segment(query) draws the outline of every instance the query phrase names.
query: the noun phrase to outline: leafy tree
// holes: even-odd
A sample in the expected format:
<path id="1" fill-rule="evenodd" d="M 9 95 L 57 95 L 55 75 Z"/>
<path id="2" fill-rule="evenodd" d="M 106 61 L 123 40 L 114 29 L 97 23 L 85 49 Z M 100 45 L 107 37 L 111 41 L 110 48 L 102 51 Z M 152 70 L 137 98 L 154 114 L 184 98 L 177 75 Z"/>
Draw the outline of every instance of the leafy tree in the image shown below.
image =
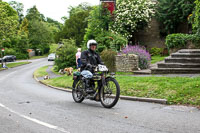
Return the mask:
<path id="1" fill-rule="evenodd" d="M 108 31 L 109 29 L 108 27 L 111 22 L 112 21 L 110 17 L 110 13 L 106 10 L 107 11 L 104 11 L 102 7 L 96 6 L 92 8 L 94 9 L 90 12 L 88 19 L 88 27 L 86 29 L 86 33 L 84 37 L 84 41 L 88 42 L 86 41 L 90 39 L 94 39 L 100 34 L 102 34 Z M 104 12 L 104 13 L 102 16 L 103 10 Z"/>
<path id="2" fill-rule="evenodd" d="M 9 37 L 14 36 L 17 32 L 18 21 L 18 17 L 17 13 L 8 3 L 4 2 L 0 2 L 0 48 L 3 42 L 4 41 L 9 40 Z"/>
<path id="3" fill-rule="evenodd" d="M 70 12 L 69 10 L 70 17 L 71 16 L 79 12 L 85 11 L 89 11 L 93 9 L 92 8 L 88 3 L 82 3 L 80 4 L 76 7 L 71 7 L 73 6 L 69 7 Z"/>
<path id="4" fill-rule="evenodd" d="M 48 44 L 53 42 L 53 38 L 52 33 L 48 27 L 45 23 L 46 22 L 36 21 L 38 20 L 29 22 L 29 41 L 31 45 L 31 48 L 36 49 L 40 48 L 42 49 L 49 46 L 48 45 Z"/>
<path id="5" fill-rule="evenodd" d="M 197 32 L 195 33 L 200 34 L 200 18 L 199 20 L 200 16 L 200 1 L 198 0 L 196 0 L 195 3 L 196 7 L 195 5 L 194 15 L 195 13 L 194 17 L 195 15 L 194 20 L 194 21 L 192 25 L 194 32 Z"/>
<path id="6" fill-rule="evenodd" d="M 71 38 L 75 40 L 76 44 L 76 46 L 80 46 L 82 44 L 84 35 L 85 33 L 85 29 L 87 26 L 87 19 L 89 15 L 90 8 L 89 6 L 84 4 L 80 4 L 79 6 L 75 7 L 71 7 L 71 10 L 69 11 L 70 15 L 71 16 L 67 19 L 66 20 L 63 28 L 56 36 L 56 40 L 59 41 L 63 39 L 69 39 Z"/>
<path id="7" fill-rule="evenodd" d="M 21 23 L 23 19 L 24 15 L 23 16 L 24 5 L 21 3 L 19 3 L 15 1 L 11 1 L 10 3 L 9 1 L 10 6 L 17 11 L 19 19 L 20 24 Z"/>
<path id="8" fill-rule="evenodd" d="M 177 27 L 181 24 L 179 23 L 185 22 L 187 21 L 187 17 L 192 13 L 194 6 L 194 1 L 196 0 L 158 0 L 157 15 L 156 15 L 159 22 L 162 24 L 161 29 L 161 34 L 164 35 L 170 34 L 173 33 L 177 33 Z"/>
<path id="9" fill-rule="evenodd" d="M 26 17 L 28 21 L 38 20 L 39 21 L 45 21 L 45 19 L 44 15 L 39 12 L 36 6 L 33 6 L 33 7 L 27 10 L 27 14 Z"/>
<path id="10" fill-rule="evenodd" d="M 60 31 L 62 29 L 63 25 L 59 22 L 51 18 L 47 17 L 46 20 L 46 22 L 53 25 L 59 29 Z"/>
<path id="11" fill-rule="evenodd" d="M 19 35 L 22 31 L 23 32 L 28 35 L 28 24 L 29 26 L 28 21 L 26 18 L 24 18 L 20 26 Z"/>
<path id="12" fill-rule="evenodd" d="M 68 39 L 73 38 L 75 41 L 77 46 L 80 46 L 83 40 L 84 35 L 85 33 L 85 29 L 87 26 L 87 21 L 85 19 L 89 16 L 89 12 L 87 11 L 81 11 L 83 12 L 79 12 L 73 15 L 67 20 L 66 20 L 63 30 L 63 34 L 65 39 Z"/>
<path id="13" fill-rule="evenodd" d="M 150 0 L 120 0 L 117 5 L 117 9 L 115 13 L 115 18 L 113 26 L 113 30 L 118 33 L 123 35 L 125 37 L 130 40 L 135 32 L 142 29 L 146 26 L 147 26 L 151 18 L 154 13 L 153 7 L 154 3 Z"/>

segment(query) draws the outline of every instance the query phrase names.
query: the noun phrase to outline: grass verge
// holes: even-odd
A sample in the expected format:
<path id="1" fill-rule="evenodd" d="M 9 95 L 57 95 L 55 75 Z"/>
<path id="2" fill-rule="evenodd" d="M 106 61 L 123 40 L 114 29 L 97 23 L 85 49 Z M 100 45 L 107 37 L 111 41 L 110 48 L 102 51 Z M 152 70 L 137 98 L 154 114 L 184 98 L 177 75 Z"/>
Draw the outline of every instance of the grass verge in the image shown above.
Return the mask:
<path id="1" fill-rule="evenodd" d="M 193 105 L 200 106 L 200 77 L 190 78 L 192 77 L 153 77 L 155 76 L 147 77 L 142 77 L 122 76 L 116 76 L 116 78 L 120 85 L 121 89 L 121 95 L 130 96 L 144 97 L 149 98 L 153 98 L 166 99 L 168 100 L 168 104 L 178 104 Z M 47 84 L 51 85 L 53 86 L 66 88 L 67 86 L 71 87 L 73 81 L 71 76 L 64 76 L 62 77 L 57 78 L 41 81 Z"/>
<path id="2" fill-rule="evenodd" d="M 31 63 L 29 62 L 17 62 L 15 63 L 10 63 L 5 65 L 9 68 L 11 68 L 23 65 Z"/>
<path id="3" fill-rule="evenodd" d="M 38 77 L 42 77 L 46 75 L 48 75 L 48 72 L 47 74 L 46 70 L 48 67 L 49 66 L 44 66 L 38 69 L 34 72 L 34 76 Z"/>
<path id="4" fill-rule="evenodd" d="M 38 59 L 47 57 L 49 55 L 44 55 L 42 56 L 33 56 L 29 58 L 31 59 Z"/>

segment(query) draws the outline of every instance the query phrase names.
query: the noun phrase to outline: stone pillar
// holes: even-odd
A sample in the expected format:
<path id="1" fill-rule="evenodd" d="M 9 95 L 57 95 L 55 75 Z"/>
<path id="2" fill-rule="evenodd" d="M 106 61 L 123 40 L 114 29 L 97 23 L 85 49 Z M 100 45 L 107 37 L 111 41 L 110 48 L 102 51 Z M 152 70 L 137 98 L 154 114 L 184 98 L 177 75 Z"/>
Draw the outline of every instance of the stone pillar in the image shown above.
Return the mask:
<path id="1" fill-rule="evenodd" d="M 139 64 L 139 60 L 137 55 L 133 54 L 124 54 L 122 55 L 116 55 L 116 71 L 121 72 L 133 72 L 134 70 L 138 70 Z"/>

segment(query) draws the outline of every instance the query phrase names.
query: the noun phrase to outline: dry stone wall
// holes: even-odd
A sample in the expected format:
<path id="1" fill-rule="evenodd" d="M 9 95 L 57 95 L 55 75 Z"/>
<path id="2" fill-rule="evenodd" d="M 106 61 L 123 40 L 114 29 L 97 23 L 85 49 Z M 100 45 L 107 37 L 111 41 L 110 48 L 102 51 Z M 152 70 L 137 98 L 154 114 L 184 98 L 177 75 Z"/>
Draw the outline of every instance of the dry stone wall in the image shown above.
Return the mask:
<path id="1" fill-rule="evenodd" d="M 133 72 L 134 70 L 138 70 L 138 66 L 139 60 L 137 55 L 131 54 L 125 54 L 121 55 L 117 55 L 116 58 L 116 70 L 119 72 Z"/>

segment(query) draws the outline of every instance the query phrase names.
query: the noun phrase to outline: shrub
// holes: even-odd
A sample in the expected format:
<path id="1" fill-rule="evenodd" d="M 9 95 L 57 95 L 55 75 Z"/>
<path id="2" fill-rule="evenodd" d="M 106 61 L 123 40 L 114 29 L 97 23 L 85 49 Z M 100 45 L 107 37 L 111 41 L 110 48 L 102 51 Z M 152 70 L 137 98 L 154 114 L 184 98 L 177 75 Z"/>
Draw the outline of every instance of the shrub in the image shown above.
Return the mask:
<path id="1" fill-rule="evenodd" d="M 117 55 L 117 52 L 116 52 L 112 50 L 103 50 L 105 51 L 101 52 L 101 56 L 102 60 L 108 68 L 109 70 L 110 71 L 115 72 L 116 71 L 115 64 L 115 55 Z"/>
<path id="2" fill-rule="evenodd" d="M 179 33 L 177 34 L 171 34 L 166 37 L 166 42 L 165 42 L 167 46 L 168 49 L 173 48 L 186 48 L 187 41 L 189 41 L 193 42 L 196 46 L 197 47 L 199 47 L 200 38 L 199 35 L 195 34 L 185 34 Z"/>
<path id="3" fill-rule="evenodd" d="M 77 49 L 75 45 L 75 41 L 71 39 L 64 39 L 63 41 L 63 45 L 56 51 L 56 55 L 59 57 L 57 59 L 56 57 L 55 64 L 57 67 L 57 71 L 66 67 L 74 67 L 75 69 L 76 65 L 76 58 L 75 56 Z"/>
<path id="4" fill-rule="evenodd" d="M 153 47 L 155 48 L 151 48 L 150 52 L 151 56 L 157 55 L 161 55 L 161 54 L 163 50 L 163 48 L 159 48 Z"/>
<path id="5" fill-rule="evenodd" d="M 133 46 L 129 45 L 123 49 L 121 53 L 126 54 L 135 54 L 139 56 L 139 66 L 142 70 L 143 69 L 149 68 L 151 58 L 151 54 L 150 56 L 149 52 L 147 52 L 145 47 L 139 45 L 135 45 Z"/>
<path id="6" fill-rule="evenodd" d="M 15 55 L 17 59 L 28 59 L 29 57 L 28 52 L 26 53 L 17 53 L 13 55 Z"/>
<path id="7" fill-rule="evenodd" d="M 6 48 L 5 51 L 5 55 L 15 55 L 16 54 L 16 50 L 11 48 Z"/>
<path id="8" fill-rule="evenodd" d="M 144 28 L 146 26 L 147 26 L 151 19 L 154 13 L 154 8 L 153 10 L 154 3 L 150 0 L 119 0 L 117 4 L 117 9 L 115 12 L 115 20 L 113 25 L 113 30 L 118 33 L 121 34 L 128 39 L 132 38 L 133 33 Z"/>

